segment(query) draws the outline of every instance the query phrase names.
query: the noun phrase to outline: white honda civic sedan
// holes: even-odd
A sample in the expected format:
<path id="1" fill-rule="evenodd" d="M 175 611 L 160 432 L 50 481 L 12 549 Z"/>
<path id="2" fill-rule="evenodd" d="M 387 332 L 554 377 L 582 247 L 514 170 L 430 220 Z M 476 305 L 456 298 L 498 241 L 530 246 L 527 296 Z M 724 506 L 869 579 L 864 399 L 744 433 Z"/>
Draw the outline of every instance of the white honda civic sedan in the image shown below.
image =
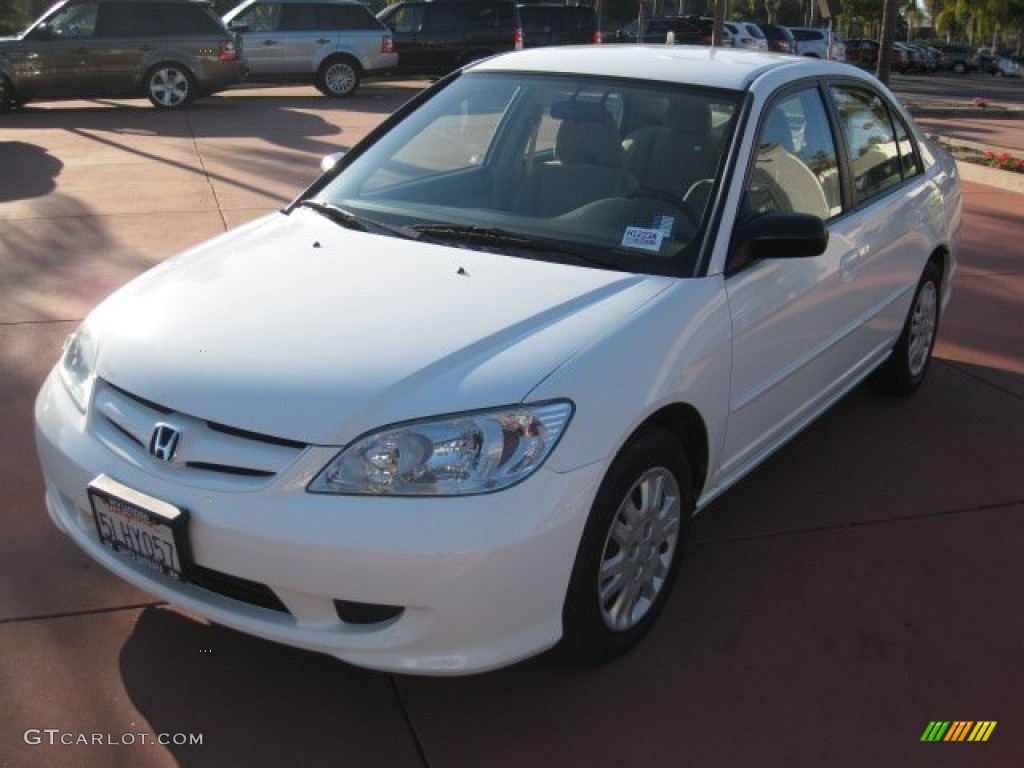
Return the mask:
<path id="1" fill-rule="evenodd" d="M 894 394 L 910 394 L 925 377 L 956 265 L 962 202 L 955 164 L 924 137 L 894 97 L 873 78 L 843 64 L 753 52 L 679 46 L 532 49 L 487 60 L 446 77 L 401 108 L 288 207 L 168 260 L 107 298 L 72 335 L 36 402 L 37 439 L 50 515 L 59 528 L 105 567 L 144 590 L 226 626 L 372 668 L 430 674 L 463 674 L 504 666 L 558 644 L 579 657 L 604 660 L 628 650 L 654 623 L 670 592 L 694 515 L 865 378 Z"/>

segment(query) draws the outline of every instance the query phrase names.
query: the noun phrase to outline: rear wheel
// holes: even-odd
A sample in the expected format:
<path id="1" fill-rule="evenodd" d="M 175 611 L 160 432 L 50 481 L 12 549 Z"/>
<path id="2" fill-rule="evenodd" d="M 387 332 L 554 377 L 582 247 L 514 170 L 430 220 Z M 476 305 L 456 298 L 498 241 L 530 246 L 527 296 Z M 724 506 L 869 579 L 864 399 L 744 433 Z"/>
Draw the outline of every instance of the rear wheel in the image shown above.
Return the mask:
<path id="1" fill-rule="evenodd" d="M 191 74 L 184 66 L 171 62 L 156 65 L 150 70 L 146 78 L 146 95 L 155 107 L 168 110 L 181 108 L 187 105 L 195 98 L 196 88 Z"/>
<path id="2" fill-rule="evenodd" d="M 326 60 L 321 66 L 316 78 L 316 87 L 325 95 L 335 97 L 344 97 L 354 94 L 360 85 L 360 73 L 358 65 L 352 60 L 346 57 L 334 57 Z"/>
<path id="3" fill-rule="evenodd" d="M 609 660 L 629 650 L 653 625 L 667 598 L 677 572 L 694 503 L 690 471 L 682 444 L 668 431 L 659 427 L 647 427 L 638 432 L 615 458 L 600 487 L 581 540 L 563 610 L 564 648 L 573 655 L 595 661 Z"/>
<path id="4" fill-rule="evenodd" d="M 939 325 L 941 297 L 941 273 L 935 262 L 928 262 L 916 290 L 912 304 L 903 329 L 890 357 L 876 373 L 872 381 L 877 389 L 888 394 L 903 396 L 913 393 L 923 381 L 930 363 Z"/>

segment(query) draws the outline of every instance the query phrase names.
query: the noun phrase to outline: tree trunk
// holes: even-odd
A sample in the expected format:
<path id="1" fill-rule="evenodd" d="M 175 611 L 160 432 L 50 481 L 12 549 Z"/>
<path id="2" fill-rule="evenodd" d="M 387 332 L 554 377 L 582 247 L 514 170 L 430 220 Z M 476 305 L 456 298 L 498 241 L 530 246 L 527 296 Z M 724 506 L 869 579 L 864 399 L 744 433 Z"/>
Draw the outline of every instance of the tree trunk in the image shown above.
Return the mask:
<path id="1" fill-rule="evenodd" d="M 879 54 L 877 62 L 876 76 L 881 83 L 888 85 L 891 71 L 892 47 L 894 41 L 895 23 L 899 0 L 884 0 L 881 34 L 879 38 Z"/>

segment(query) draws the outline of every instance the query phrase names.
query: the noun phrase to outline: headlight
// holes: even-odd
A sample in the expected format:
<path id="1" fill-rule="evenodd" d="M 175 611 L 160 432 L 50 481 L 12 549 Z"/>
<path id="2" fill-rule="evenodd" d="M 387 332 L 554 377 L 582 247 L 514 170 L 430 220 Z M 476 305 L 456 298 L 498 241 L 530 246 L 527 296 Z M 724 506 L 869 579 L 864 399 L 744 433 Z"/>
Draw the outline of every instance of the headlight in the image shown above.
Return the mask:
<path id="1" fill-rule="evenodd" d="M 66 339 L 59 367 L 60 377 L 72 399 L 81 411 L 85 412 L 93 383 L 96 360 L 96 341 L 94 335 L 83 325 Z"/>
<path id="2" fill-rule="evenodd" d="M 383 494 L 413 496 L 444 496 L 486 493 L 503 489 L 523 480 L 539 468 L 557 443 L 572 415 L 573 407 L 568 401 L 558 401 L 461 414 L 389 427 L 362 437 L 338 454 L 318 475 L 308 487 L 309 492 L 335 494 Z"/>

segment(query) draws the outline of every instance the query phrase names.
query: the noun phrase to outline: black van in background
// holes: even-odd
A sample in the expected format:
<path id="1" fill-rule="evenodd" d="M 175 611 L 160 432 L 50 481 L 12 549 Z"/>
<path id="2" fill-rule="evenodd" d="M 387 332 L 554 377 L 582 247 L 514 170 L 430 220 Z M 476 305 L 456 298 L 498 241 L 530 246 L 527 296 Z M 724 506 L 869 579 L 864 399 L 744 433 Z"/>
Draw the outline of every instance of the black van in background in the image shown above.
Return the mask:
<path id="1" fill-rule="evenodd" d="M 601 43 L 601 37 L 596 10 L 592 6 L 566 5 L 542 3 L 538 4 L 520 4 L 518 8 L 523 27 L 524 47 L 530 48 L 544 46 Z"/>
<path id="2" fill-rule="evenodd" d="M 380 11 L 376 16 L 391 32 L 395 51 L 399 54 L 398 71 L 407 74 L 443 74 L 473 61 L 498 53 L 521 49 L 523 45 L 523 31 L 517 6 L 510 0 L 403 0 Z"/>

